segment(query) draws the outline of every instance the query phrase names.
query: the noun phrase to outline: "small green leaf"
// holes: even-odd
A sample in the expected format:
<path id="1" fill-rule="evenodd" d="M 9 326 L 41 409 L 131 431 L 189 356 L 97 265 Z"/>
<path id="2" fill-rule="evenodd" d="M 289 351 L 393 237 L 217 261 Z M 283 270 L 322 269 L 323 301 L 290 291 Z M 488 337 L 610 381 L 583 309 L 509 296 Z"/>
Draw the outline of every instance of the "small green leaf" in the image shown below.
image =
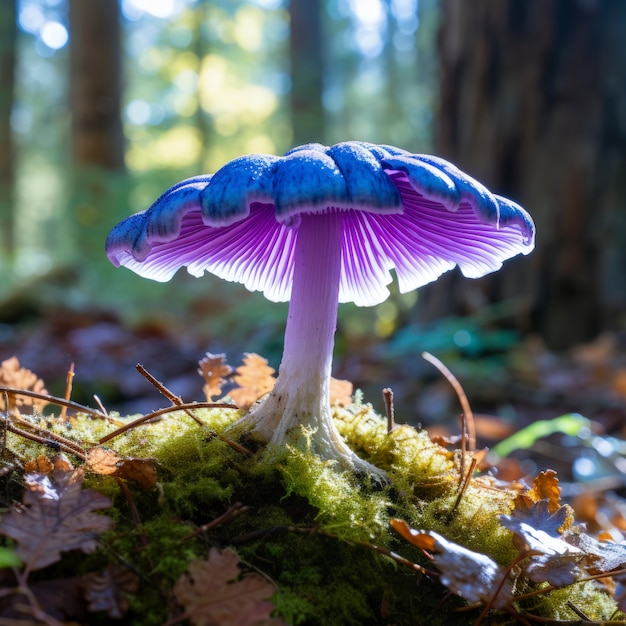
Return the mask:
<path id="1" fill-rule="evenodd" d="M 0 568 L 15 567 L 19 567 L 22 562 L 13 549 L 4 547 L 0 547 Z"/>
<path id="2" fill-rule="evenodd" d="M 590 421 L 581 415 L 576 413 L 569 413 L 550 420 L 540 420 L 533 423 L 500 442 L 491 449 L 490 453 L 502 458 L 507 457 L 512 451 L 529 449 L 539 439 L 558 432 L 572 436 L 577 436 L 583 428 L 589 428 Z"/>

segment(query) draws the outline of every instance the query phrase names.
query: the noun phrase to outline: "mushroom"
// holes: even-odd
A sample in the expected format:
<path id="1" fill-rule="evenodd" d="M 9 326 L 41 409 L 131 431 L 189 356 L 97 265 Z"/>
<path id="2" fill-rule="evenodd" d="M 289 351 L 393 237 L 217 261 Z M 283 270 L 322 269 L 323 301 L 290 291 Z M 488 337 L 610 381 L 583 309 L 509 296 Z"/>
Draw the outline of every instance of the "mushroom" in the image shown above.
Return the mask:
<path id="1" fill-rule="evenodd" d="M 209 271 L 224 279 L 239 282 L 251 290 L 261 290 L 270 301 L 289 301 L 283 356 L 274 390 L 242 419 L 265 439 L 277 445 L 304 437 L 316 452 L 345 468 L 382 474 L 352 451 L 343 440 L 334 423 L 328 396 L 339 301 L 368 307 L 386 300 L 393 268 L 403 294 L 428 283 L 458 265 L 465 277 L 476 278 L 499 269 L 503 261 L 520 253 L 527 254 L 534 248 L 534 223 L 519 205 L 493 193 L 450 163 L 434 156 L 415 154 L 390 146 L 348 141 L 330 147 L 312 143 L 292 149 L 282 157 L 254 154 L 234 159 L 212 175 L 197 176 L 170 187 L 148 210 L 128 217 L 112 229 L 105 244 L 108 257 L 115 266 L 124 265 L 144 277 L 167 282 L 182 265 L 195 277 Z"/>

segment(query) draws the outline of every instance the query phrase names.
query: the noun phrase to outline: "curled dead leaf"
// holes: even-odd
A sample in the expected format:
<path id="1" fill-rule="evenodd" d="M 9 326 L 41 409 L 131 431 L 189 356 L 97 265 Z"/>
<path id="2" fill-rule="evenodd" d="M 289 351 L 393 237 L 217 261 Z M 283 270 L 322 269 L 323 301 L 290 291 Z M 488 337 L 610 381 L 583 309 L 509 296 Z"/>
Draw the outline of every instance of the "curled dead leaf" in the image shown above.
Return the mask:
<path id="1" fill-rule="evenodd" d="M 97 474 L 113 476 L 134 482 L 138 484 L 143 488 L 149 490 L 155 487 L 157 482 L 157 476 L 155 464 L 152 459 L 146 459 L 127 457 L 122 456 L 114 450 L 101 446 L 95 446 L 88 451 L 86 460 L 89 468 Z"/>
<path id="2" fill-rule="evenodd" d="M 556 512 L 560 506 L 560 498 L 561 492 L 558 479 L 557 474 L 554 470 L 548 469 L 537 475 L 533 481 L 532 488 L 525 494 L 532 502 L 536 503 L 542 500 L 547 500 L 548 504 L 548 510 L 551 514 Z"/>

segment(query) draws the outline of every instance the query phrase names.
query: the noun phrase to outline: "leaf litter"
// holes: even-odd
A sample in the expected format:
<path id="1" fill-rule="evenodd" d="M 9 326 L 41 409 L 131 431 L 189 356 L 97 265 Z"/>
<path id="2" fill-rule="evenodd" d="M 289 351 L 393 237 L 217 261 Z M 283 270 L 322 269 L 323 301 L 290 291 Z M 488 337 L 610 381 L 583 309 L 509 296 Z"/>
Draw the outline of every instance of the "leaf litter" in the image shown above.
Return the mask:
<path id="1" fill-rule="evenodd" d="M 517 486 L 518 495 L 510 512 L 500 516 L 501 525 L 510 531 L 519 556 L 511 563 L 503 564 L 482 553 L 469 549 L 432 530 L 415 530 L 401 519 L 391 520 L 392 527 L 427 557 L 440 572 L 440 581 L 456 594 L 483 607 L 511 611 L 513 606 L 527 596 L 595 578 L 603 581 L 622 612 L 626 605 L 626 545 L 612 540 L 607 532 L 597 539 L 588 534 L 583 526 L 575 524 L 574 513 L 569 505 L 561 503 L 559 482 L 554 471 L 548 470 L 539 474 L 525 492 Z M 23 503 L 10 509 L 0 521 L 0 533 L 16 541 L 15 552 L 25 564 L 22 575 L 58 562 L 69 551 L 93 552 L 98 546 L 99 537 L 112 527 L 112 520 L 101 512 L 112 504 L 108 497 L 83 485 L 85 470 L 133 482 L 145 490 L 153 490 L 157 483 L 157 468 L 152 460 L 128 457 L 104 446 L 84 447 L 85 469 L 76 469 L 61 454 L 51 458 L 41 455 L 25 462 Z M 284 622 L 271 616 L 274 607 L 269 599 L 276 590 L 276 586 L 257 574 L 241 574 L 239 558 L 230 549 L 211 548 L 208 559 L 191 560 L 187 573 L 180 577 L 173 588 L 174 595 L 185 611 L 171 621 L 172 625 L 187 617 L 193 624 L 279 624 Z M 242 365 L 234 371 L 225 361 L 225 355 L 207 355 L 199 364 L 199 372 L 205 380 L 205 394 L 209 400 L 220 396 L 225 385 L 234 384 L 229 394 L 234 400 L 239 390 L 243 399 L 237 404 L 250 405 L 272 389 L 274 371 L 261 356 L 246 354 Z M 109 617 L 119 619 L 128 609 L 127 596 L 137 591 L 137 577 L 126 566 L 109 564 L 106 568 L 82 577 L 81 588 L 88 611 L 104 611 Z M 347 381 L 339 381 L 334 401 L 343 407 L 351 403 L 352 384 Z M 23 382 L 45 394 L 44 383 L 27 369 Z M 9 360 L 7 371 L 20 372 L 19 363 Z M 25 412 L 36 405 L 27 403 L 18 406 Z"/>

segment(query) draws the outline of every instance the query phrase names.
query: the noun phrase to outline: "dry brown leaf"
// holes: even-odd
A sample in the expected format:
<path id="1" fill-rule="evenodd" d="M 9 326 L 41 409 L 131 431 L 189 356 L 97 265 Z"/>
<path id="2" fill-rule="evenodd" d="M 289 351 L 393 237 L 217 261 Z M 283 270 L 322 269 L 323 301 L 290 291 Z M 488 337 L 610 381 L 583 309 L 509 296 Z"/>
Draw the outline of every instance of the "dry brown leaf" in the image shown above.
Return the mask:
<path id="1" fill-rule="evenodd" d="M 103 515 L 92 512 L 97 509 L 104 509 L 112 506 L 109 498 L 92 489 L 82 489 L 84 473 L 80 468 L 69 472 L 55 470 L 51 475 L 28 474 L 24 477 L 26 488 L 23 500 L 24 506 L 19 509 L 13 508 L 0 520 L 0 533 L 10 537 L 17 542 L 16 553 L 31 569 L 39 569 L 60 560 L 62 551 L 80 550 L 89 553 L 97 547 L 97 536 L 110 528 L 113 520 Z"/>
<path id="2" fill-rule="evenodd" d="M 51 460 L 44 454 L 40 454 L 37 458 L 27 461 L 24 466 L 24 472 L 28 474 L 32 473 L 43 474 L 48 474 L 54 470 L 54 466 Z"/>
<path id="3" fill-rule="evenodd" d="M 561 492 L 558 479 L 557 474 L 554 470 L 549 469 L 537 475 L 533 481 L 532 487 L 525 495 L 531 499 L 534 504 L 542 500 L 548 500 L 548 509 L 551 514 L 556 512 L 560 506 L 560 498 Z"/>
<path id="4" fill-rule="evenodd" d="M 18 358 L 14 356 L 0 363 L 0 385 L 43 394 L 48 394 L 43 381 L 36 376 L 33 372 L 20 366 Z M 5 405 L 5 394 L 0 392 L 0 410 L 14 412 L 20 412 L 24 414 L 31 414 L 34 412 L 39 412 L 49 403 L 45 400 L 42 400 L 20 395 L 8 395 L 8 409 Z"/>
<path id="5" fill-rule="evenodd" d="M 471 602 L 489 603 L 496 608 L 503 608 L 513 601 L 512 583 L 506 576 L 506 570 L 486 555 L 472 551 L 450 541 L 433 531 L 420 531 L 412 529 L 404 520 L 392 519 L 390 524 L 402 537 L 417 547 L 430 553 L 434 564 L 441 573 L 441 582 L 453 592 Z"/>
<path id="6" fill-rule="evenodd" d="M 207 352 L 204 358 L 199 361 L 199 366 L 198 373 L 204 378 L 205 384 L 203 388 L 207 401 L 211 402 L 215 398 L 220 397 L 222 386 L 226 383 L 225 379 L 231 375 L 233 370 L 230 366 L 226 364 L 226 354 L 214 354 Z"/>
<path id="7" fill-rule="evenodd" d="M 177 600 L 185 609 L 186 615 L 194 626 L 252 626 L 256 625 L 279 626 L 285 622 L 269 617 L 274 607 L 269 600 L 275 591 L 274 587 L 269 581 L 257 574 L 250 574 L 240 577 L 239 562 L 238 557 L 230 550 L 221 551 L 212 547 L 208 560 L 195 560 L 190 563 L 188 572 L 180 577 L 174 588 L 174 593 Z"/>
<path id="8" fill-rule="evenodd" d="M 102 572 L 89 574 L 83 577 L 84 597 L 88 604 L 88 610 L 92 612 L 104 611 L 110 617 L 114 619 L 121 619 L 127 612 L 129 605 L 127 596 L 136 592 L 139 586 L 137 576 L 126 567 L 121 565 L 110 565 Z"/>
<path id="9" fill-rule="evenodd" d="M 268 363 L 266 359 L 255 353 L 244 353 L 243 364 L 237 368 L 232 380 L 239 386 L 228 393 L 240 408 L 247 410 L 259 399 L 273 389 L 276 380 L 273 375 L 275 371 Z"/>
<path id="10" fill-rule="evenodd" d="M 350 381 L 337 379 L 332 377 L 330 379 L 330 405 L 337 405 L 343 407 L 348 406 L 352 403 L 353 385 Z"/>
<path id="11" fill-rule="evenodd" d="M 46 455 L 42 454 L 35 459 L 31 459 L 24 464 L 24 474 L 49 474 L 56 470 L 64 472 L 72 471 L 74 468 L 71 462 L 65 454 L 61 453 L 57 453 L 52 458 L 48 458 Z"/>
<path id="12" fill-rule="evenodd" d="M 157 482 L 156 468 L 153 460 L 128 457 L 123 457 L 115 451 L 101 446 L 95 446 L 88 451 L 86 461 L 90 469 L 96 473 L 102 475 L 110 475 L 137 483 L 143 488 L 148 490 L 154 488 Z"/>

